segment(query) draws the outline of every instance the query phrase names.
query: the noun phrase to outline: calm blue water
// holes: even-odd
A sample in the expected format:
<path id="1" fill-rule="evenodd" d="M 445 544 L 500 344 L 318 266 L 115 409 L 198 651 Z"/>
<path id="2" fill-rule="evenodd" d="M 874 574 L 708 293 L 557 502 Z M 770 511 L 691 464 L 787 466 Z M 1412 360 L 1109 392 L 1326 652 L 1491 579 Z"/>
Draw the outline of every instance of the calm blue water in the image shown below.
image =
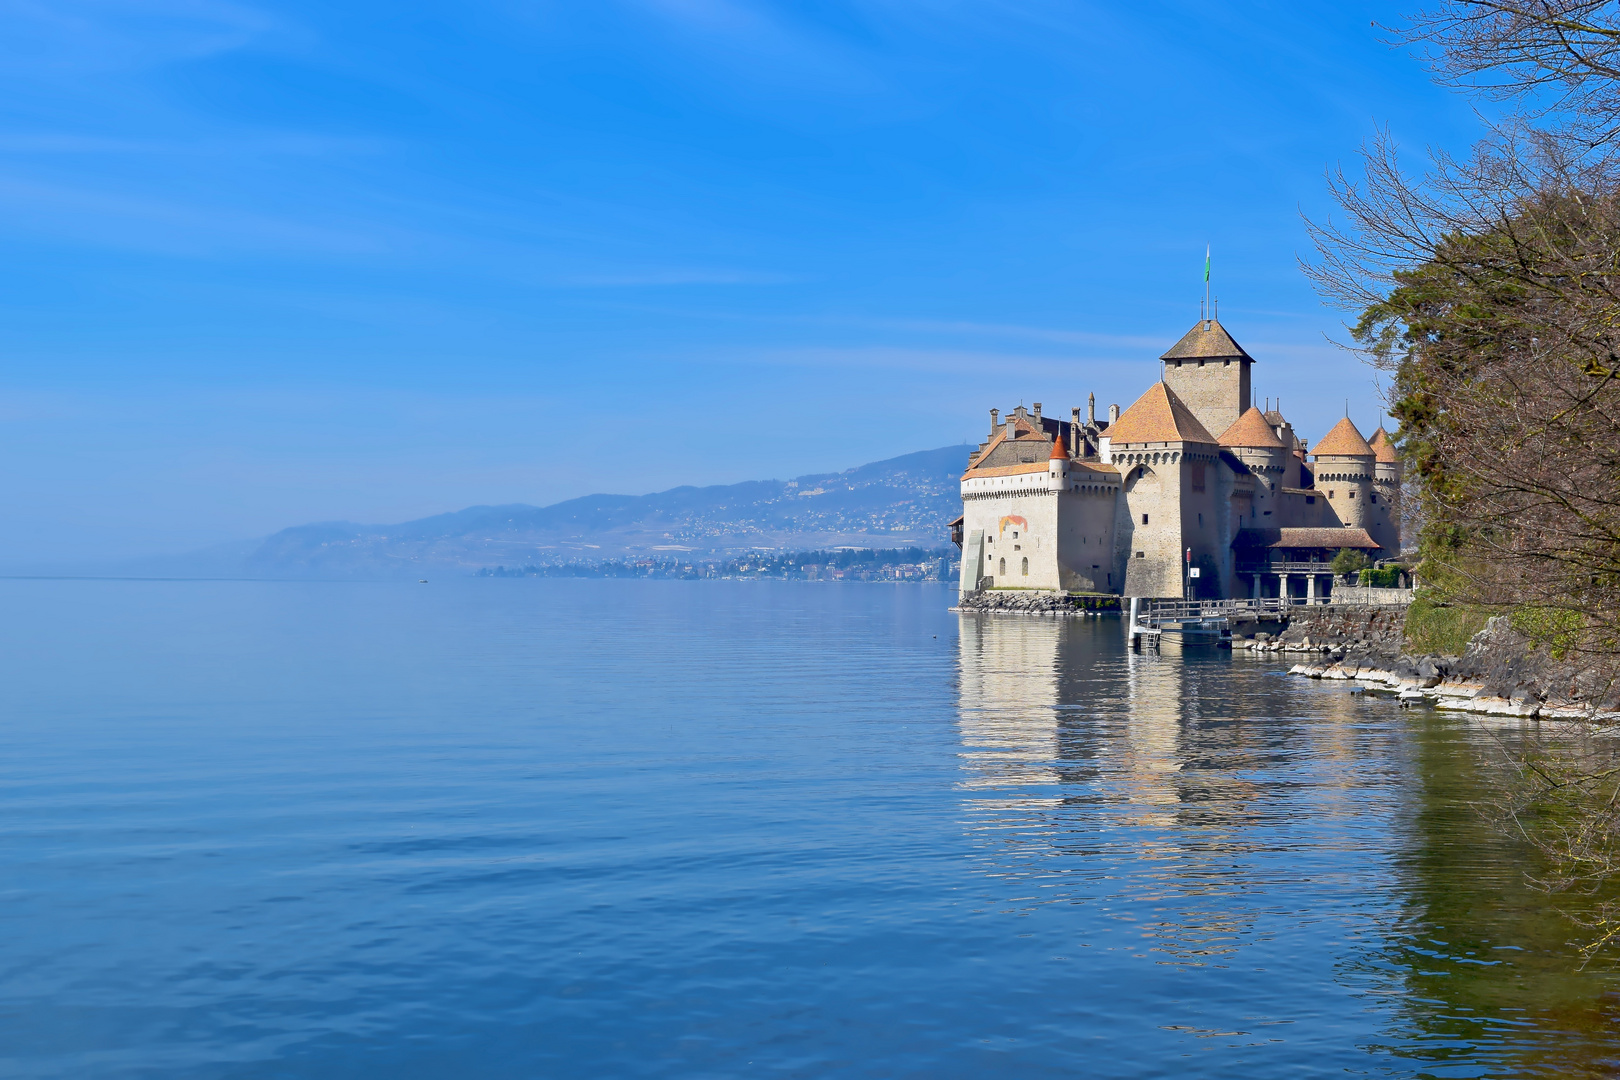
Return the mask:
<path id="1" fill-rule="evenodd" d="M 1279 665 L 1218 652 L 1140 657 L 1123 650 L 1118 623 L 960 617 L 933 586 L 502 580 L 391 584 L 0 581 L 0 1075 L 36 1077 L 1047 1076 L 1606 1076 L 1620 1068 L 1620 1001 L 1608 970 L 1574 971 L 1568 926 L 1521 884 L 1526 856 L 1478 825 L 1467 805 L 1488 777 L 1488 746 L 1466 723 L 1281 675 Z"/>

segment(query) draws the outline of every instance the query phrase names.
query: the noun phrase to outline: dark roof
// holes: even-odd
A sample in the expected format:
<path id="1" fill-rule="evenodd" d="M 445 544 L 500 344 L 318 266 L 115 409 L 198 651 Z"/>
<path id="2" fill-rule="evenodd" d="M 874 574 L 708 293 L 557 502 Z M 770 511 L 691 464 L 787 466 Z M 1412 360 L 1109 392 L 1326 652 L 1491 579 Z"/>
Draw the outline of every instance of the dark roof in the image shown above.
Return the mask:
<path id="1" fill-rule="evenodd" d="M 1337 550 L 1343 548 L 1372 550 L 1381 547 L 1361 528 L 1246 528 L 1239 531 L 1232 544 L 1233 548 L 1315 548 Z"/>
<path id="2" fill-rule="evenodd" d="M 1161 356 L 1160 360 L 1193 359 L 1241 359 L 1253 362 L 1253 358 L 1232 338 L 1216 319 L 1198 321 L 1173 347 Z"/>

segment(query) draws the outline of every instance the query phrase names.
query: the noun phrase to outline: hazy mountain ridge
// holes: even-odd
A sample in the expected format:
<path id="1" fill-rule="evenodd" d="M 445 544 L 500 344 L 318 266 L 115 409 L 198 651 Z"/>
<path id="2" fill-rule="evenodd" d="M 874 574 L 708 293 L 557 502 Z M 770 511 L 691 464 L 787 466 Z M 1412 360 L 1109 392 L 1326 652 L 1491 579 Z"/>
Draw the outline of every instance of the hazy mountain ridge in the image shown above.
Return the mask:
<path id="1" fill-rule="evenodd" d="M 643 496 L 590 495 L 543 507 L 520 504 L 475 507 L 393 525 L 361 525 L 344 522 L 317 523 L 285 529 L 267 538 L 244 559 L 243 572 L 255 576 L 391 576 L 449 570 L 470 572 L 487 567 L 645 554 L 706 556 L 763 548 L 801 549 L 844 546 L 940 546 L 947 542 L 946 523 L 960 513 L 959 479 L 971 447 L 956 445 L 875 462 L 842 472 L 708 487 L 685 486 Z"/>

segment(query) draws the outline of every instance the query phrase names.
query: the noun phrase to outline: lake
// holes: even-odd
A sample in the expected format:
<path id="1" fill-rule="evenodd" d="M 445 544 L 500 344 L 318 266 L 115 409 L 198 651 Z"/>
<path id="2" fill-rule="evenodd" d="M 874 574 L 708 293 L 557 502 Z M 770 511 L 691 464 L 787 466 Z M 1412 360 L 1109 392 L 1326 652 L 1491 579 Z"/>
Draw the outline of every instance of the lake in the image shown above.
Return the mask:
<path id="1" fill-rule="evenodd" d="M 1613 1076 L 1620 1067 L 1620 980 L 1604 965 L 1577 971 L 1572 927 L 1523 882 L 1528 854 L 1481 824 L 1471 802 L 1487 797 L 1495 743 L 1476 722 L 1282 674 L 1289 661 L 1211 650 L 1131 654 L 1117 622 L 954 615 L 949 588 L 818 583 L 448 579 L 422 583 L 0 581 L 4 676 L 0 683 L 0 1075 L 24 1077 L 721 1077 Z"/>

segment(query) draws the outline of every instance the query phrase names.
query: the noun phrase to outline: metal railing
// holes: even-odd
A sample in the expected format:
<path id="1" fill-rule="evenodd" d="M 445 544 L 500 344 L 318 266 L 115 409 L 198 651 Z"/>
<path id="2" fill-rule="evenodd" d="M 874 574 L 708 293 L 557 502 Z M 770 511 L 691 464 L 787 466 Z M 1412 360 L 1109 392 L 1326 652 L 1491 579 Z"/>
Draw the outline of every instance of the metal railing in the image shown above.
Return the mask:
<path id="1" fill-rule="evenodd" d="M 1139 616 L 1159 620 L 1191 619 L 1228 617 L 1239 614 L 1257 614 L 1281 611 L 1285 607 L 1304 602 L 1304 598 L 1239 598 L 1215 600 L 1167 600 L 1145 599 L 1141 601 L 1138 610 Z"/>

